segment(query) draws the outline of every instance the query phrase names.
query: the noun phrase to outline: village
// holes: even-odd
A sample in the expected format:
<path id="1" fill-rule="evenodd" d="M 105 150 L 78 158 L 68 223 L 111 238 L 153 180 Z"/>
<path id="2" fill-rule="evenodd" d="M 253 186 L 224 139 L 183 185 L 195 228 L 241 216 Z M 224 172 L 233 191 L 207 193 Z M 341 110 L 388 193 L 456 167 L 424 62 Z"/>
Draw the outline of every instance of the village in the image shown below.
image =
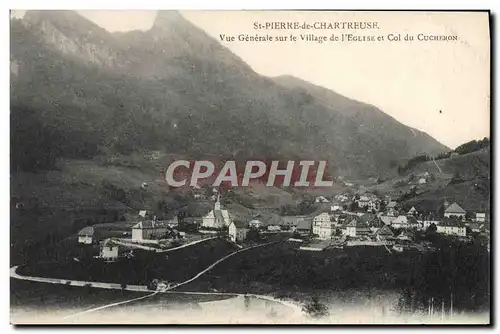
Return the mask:
<path id="1" fill-rule="evenodd" d="M 457 202 L 450 203 L 445 198 L 439 212 L 424 212 L 413 206 L 405 211 L 402 204 L 392 200 L 389 196 L 379 196 L 366 192 L 362 194 L 337 194 L 331 197 L 318 196 L 313 200 L 317 210 L 307 215 L 282 215 L 275 219 L 265 219 L 266 215 L 257 214 L 243 219 L 229 211 L 221 202 L 220 192 L 214 188 L 210 198 L 213 208 L 201 217 L 180 217 L 176 214 L 169 214 L 161 219 L 145 210 L 139 211 L 137 221 L 132 222 L 129 230 L 122 231 L 120 236 L 107 237 L 92 226 L 84 227 L 78 234 L 78 244 L 99 246 L 99 254 L 93 257 L 112 262 L 124 257 L 132 257 L 135 250 L 158 252 L 166 252 L 210 239 L 223 238 L 241 248 L 263 240 L 260 236 L 271 235 L 279 235 L 281 239 L 297 244 L 300 251 L 321 251 L 355 246 L 384 247 L 389 253 L 416 250 L 422 252 L 434 250 L 433 244 L 421 236 L 431 234 L 451 238 L 459 242 L 470 243 L 475 238 L 481 238 L 489 251 L 489 216 L 484 212 L 468 212 Z"/>

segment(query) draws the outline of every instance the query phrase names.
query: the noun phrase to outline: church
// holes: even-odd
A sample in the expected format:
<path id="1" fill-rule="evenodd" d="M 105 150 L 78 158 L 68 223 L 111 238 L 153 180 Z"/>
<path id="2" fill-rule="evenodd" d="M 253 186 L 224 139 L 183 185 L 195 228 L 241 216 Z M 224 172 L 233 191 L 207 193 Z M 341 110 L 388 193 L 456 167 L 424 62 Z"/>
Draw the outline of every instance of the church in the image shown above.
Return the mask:
<path id="1" fill-rule="evenodd" d="M 219 229 L 230 225 L 232 221 L 229 214 L 228 210 L 221 209 L 220 197 L 218 194 L 217 200 L 214 205 L 214 209 L 212 210 L 203 217 L 202 223 L 202 227 L 207 228 L 212 228 Z"/>

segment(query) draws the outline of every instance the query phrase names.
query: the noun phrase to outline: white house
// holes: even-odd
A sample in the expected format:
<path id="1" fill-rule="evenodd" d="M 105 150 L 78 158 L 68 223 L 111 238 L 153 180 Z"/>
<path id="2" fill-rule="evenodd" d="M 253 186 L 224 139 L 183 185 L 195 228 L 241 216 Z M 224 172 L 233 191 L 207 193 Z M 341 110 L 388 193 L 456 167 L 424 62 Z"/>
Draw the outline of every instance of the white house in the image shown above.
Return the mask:
<path id="1" fill-rule="evenodd" d="M 108 261 L 116 260 L 121 254 L 120 246 L 112 241 L 111 239 L 106 239 L 101 246 L 100 255 L 101 258 Z"/>
<path id="2" fill-rule="evenodd" d="M 276 232 L 277 231 L 281 231 L 281 226 L 276 224 L 272 224 L 267 226 L 267 230 L 270 231 Z"/>
<path id="3" fill-rule="evenodd" d="M 402 215 L 401 215 L 391 221 L 391 227 L 396 228 L 404 228 L 408 227 L 408 219 L 406 216 Z"/>
<path id="4" fill-rule="evenodd" d="M 329 200 L 323 196 L 318 196 L 317 198 L 316 196 L 315 203 L 329 203 Z"/>
<path id="5" fill-rule="evenodd" d="M 318 235 L 319 239 L 328 240 L 326 239 L 331 239 L 331 238 L 333 231 L 333 224 L 331 220 L 331 216 L 328 213 L 324 212 L 319 215 L 314 217 L 313 220 L 313 225 L 312 223 L 313 232 L 312 230 L 313 235 Z"/>
<path id="6" fill-rule="evenodd" d="M 479 223 L 484 223 L 486 220 L 486 213 L 476 213 L 476 216 L 475 221 Z"/>
<path id="7" fill-rule="evenodd" d="M 236 242 L 240 242 L 244 240 L 245 240 L 248 230 L 247 225 L 243 222 L 238 221 L 234 221 L 230 223 L 228 231 L 230 238 L 231 241 Z"/>
<path id="8" fill-rule="evenodd" d="M 334 212 L 342 211 L 342 207 L 339 205 L 331 205 L 331 211 Z"/>
<path id="9" fill-rule="evenodd" d="M 418 214 L 418 212 L 415 207 L 411 207 L 411 209 L 406 213 L 409 215 L 414 215 Z"/>
<path id="10" fill-rule="evenodd" d="M 138 223 L 132 227 L 132 241 L 152 240 L 156 240 L 166 235 L 167 231 L 167 225 L 162 222 L 153 220 L 151 221 L 142 221 Z"/>
<path id="11" fill-rule="evenodd" d="M 465 237 L 467 233 L 466 232 L 466 228 L 464 225 L 457 223 L 450 222 L 446 224 L 437 225 L 437 233 L 445 234 L 448 235 L 463 236 Z"/>
<path id="12" fill-rule="evenodd" d="M 466 211 L 455 202 L 454 203 L 447 207 L 444 212 L 444 217 L 448 217 L 447 218 L 454 216 L 461 218 L 465 218 Z"/>
<path id="13" fill-rule="evenodd" d="M 350 223 L 346 225 L 344 232 L 345 235 L 352 237 L 360 237 L 369 235 L 372 233 L 370 227 L 366 224 L 361 223 L 359 222 L 355 219 L 353 219 Z"/>
<path id="14" fill-rule="evenodd" d="M 96 235 L 94 228 L 92 226 L 88 226 L 79 231 L 78 236 L 78 243 L 86 244 L 90 244 L 95 243 L 93 242 L 97 240 Z"/>
<path id="15" fill-rule="evenodd" d="M 427 182 L 426 178 L 420 178 L 418 181 L 419 184 L 426 184 Z"/>
<path id="16" fill-rule="evenodd" d="M 220 198 L 221 197 L 217 196 L 217 201 L 215 202 L 214 209 L 204 216 L 202 222 L 202 227 L 209 228 L 214 228 L 219 229 L 230 225 L 232 220 L 231 219 L 228 211 L 221 208 Z"/>
<path id="17" fill-rule="evenodd" d="M 390 225 L 394 219 L 397 219 L 393 216 L 380 215 L 379 217 L 382 222 L 386 225 Z"/>
<path id="18" fill-rule="evenodd" d="M 339 194 L 335 196 L 335 198 L 336 200 L 341 202 L 345 202 L 349 200 L 349 197 L 343 194 Z"/>

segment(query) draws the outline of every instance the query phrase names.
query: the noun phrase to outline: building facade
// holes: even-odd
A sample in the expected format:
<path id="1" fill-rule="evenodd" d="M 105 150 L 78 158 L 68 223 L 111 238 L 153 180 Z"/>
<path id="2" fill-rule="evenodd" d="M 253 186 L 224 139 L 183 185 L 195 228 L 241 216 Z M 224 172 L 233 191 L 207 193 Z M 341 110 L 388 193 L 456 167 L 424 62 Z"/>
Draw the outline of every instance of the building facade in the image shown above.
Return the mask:
<path id="1" fill-rule="evenodd" d="M 167 225 L 162 222 L 156 221 L 143 221 L 138 223 L 132 227 L 132 241 L 153 240 L 157 240 L 161 238 L 166 235 L 167 231 Z"/>
<path id="2" fill-rule="evenodd" d="M 245 240 L 247 235 L 248 229 L 248 228 L 245 223 L 236 221 L 233 221 L 229 226 L 228 231 L 231 242 L 232 241 L 237 243 Z"/>

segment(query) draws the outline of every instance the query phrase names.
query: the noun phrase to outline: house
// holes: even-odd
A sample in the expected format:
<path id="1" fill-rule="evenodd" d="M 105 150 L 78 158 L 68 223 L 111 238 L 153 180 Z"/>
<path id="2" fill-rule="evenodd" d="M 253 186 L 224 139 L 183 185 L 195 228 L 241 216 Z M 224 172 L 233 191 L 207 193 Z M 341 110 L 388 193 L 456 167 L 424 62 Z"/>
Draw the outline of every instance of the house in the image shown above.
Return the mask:
<path id="1" fill-rule="evenodd" d="M 349 197 L 343 194 L 339 194 L 335 196 L 335 199 L 340 202 L 342 203 L 348 201 L 349 199 Z"/>
<path id="2" fill-rule="evenodd" d="M 331 239 L 331 237 L 333 233 L 333 223 L 332 223 L 330 215 L 328 213 L 324 212 L 319 215 L 314 217 L 313 220 L 313 232 L 312 230 L 313 235 L 317 235 L 319 239 L 328 240 L 326 239 Z"/>
<path id="3" fill-rule="evenodd" d="M 153 240 L 157 240 L 165 236 L 167 232 L 167 225 L 159 221 L 154 220 L 150 221 L 142 221 L 138 223 L 132 227 L 132 241 Z"/>
<path id="4" fill-rule="evenodd" d="M 107 261 L 113 261 L 117 259 L 123 255 L 125 251 L 123 247 L 116 243 L 111 239 L 107 239 L 102 243 L 100 251 L 100 258 L 101 258 Z"/>
<path id="5" fill-rule="evenodd" d="M 322 222 L 326 222 L 331 223 L 331 217 L 329 213 L 325 212 L 322 213 L 318 215 L 313 218 L 313 227 L 314 229 L 314 225 L 324 223 Z"/>
<path id="6" fill-rule="evenodd" d="M 486 220 L 486 213 L 476 213 L 475 221 L 479 223 L 484 223 Z"/>
<path id="7" fill-rule="evenodd" d="M 410 241 L 414 239 L 415 238 L 415 234 L 409 230 L 406 230 L 402 232 L 397 236 L 398 241 L 399 240 L 406 241 Z"/>
<path id="8" fill-rule="evenodd" d="M 342 211 L 342 207 L 339 205 L 331 205 L 331 211 L 334 212 Z"/>
<path id="9" fill-rule="evenodd" d="M 202 227 L 207 228 L 220 229 L 226 226 L 229 226 L 232 220 L 231 219 L 228 210 L 221 209 L 220 196 L 217 196 L 217 199 L 214 205 L 214 209 L 204 216 L 202 223 Z"/>
<path id="10" fill-rule="evenodd" d="M 404 228 L 413 228 L 420 229 L 422 226 L 422 224 L 418 222 L 416 218 L 412 216 L 407 216 L 401 215 L 391 221 L 391 227 L 399 229 Z"/>
<path id="11" fill-rule="evenodd" d="M 280 224 L 285 227 L 286 226 L 289 230 L 293 231 L 292 232 L 296 230 L 297 226 L 300 222 L 305 221 L 309 219 L 309 217 L 304 215 L 299 215 L 301 216 L 282 216 L 281 218 L 281 222 Z"/>
<path id="12" fill-rule="evenodd" d="M 396 216 L 398 212 L 398 206 L 397 202 L 392 201 L 388 203 L 386 207 L 386 215 L 389 216 Z"/>
<path id="13" fill-rule="evenodd" d="M 427 182 L 426 178 L 420 178 L 418 181 L 419 184 L 426 184 Z"/>
<path id="14" fill-rule="evenodd" d="M 472 232 L 477 233 L 481 232 L 481 225 L 477 223 L 471 223 L 467 225 Z"/>
<path id="15" fill-rule="evenodd" d="M 407 215 L 417 215 L 418 213 L 418 212 L 415 207 L 411 207 L 411 208 L 407 213 Z"/>
<path id="16" fill-rule="evenodd" d="M 391 221 L 391 227 L 399 229 L 402 228 L 407 228 L 408 226 L 408 220 L 407 216 L 401 215 Z"/>
<path id="17" fill-rule="evenodd" d="M 249 228 L 252 228 L 259 229 L 264 226 L 264 223 L 262 221 L 255 219 L 254 219 L 250 221 L 248 225 L 249 225 Z"/>
<path id="18" fill-rule="evenodd" d="M 379 216 L 380 220 L 386 225 L 390 225 L 395 218 L 394 216 L 388 216 L 383 215 Z"/>
<path id="19" fill-rule="evenodd" d="M 279 225 L 271 224 L 267 226 L 267 230 L 269 231 L 273 231 L 273 232 L 277 231 L 281 231 L 281 226 Z"/>
<path id="20" fill-rule="evenodd" d="M 394 237 L 394 234 L 390 227 L 386 225 L 381 228 L 377 230 L 374 234 L 377 239 L 381 239 L 383 240 L 388 239 Z"/>
<path id="21" fill-rule="evenodd" d="M 78 243 L 87 244 L 92 244 L 97 241 L 97 238 L 94 227 L 90 226 L 88 226 L 79 231 L 78 236 Z"/>
<path id="22" fill-rule="evenodd" d="M 139 212 L 139 216 L 145 218 L 148 214 L 147 210 L 140 210 Z"/>
<path id="23" fill-rule="evenodd" d="M 370 235 L 372 233 L 369 226 L 367 224 L 359 222 L 355 219 L 353 219 L 350 223 L 346 225 L 345 231 L 344 234 L 351 237 L 361 237 Z"/>
<path id="24" fill-rule="evenodd" d="M 228 233 L 229 231 L 230 240 L 234 242 L 240 242 L 245 240 L 247 235 L 248 229 L 247 225 L 244 222 L 240 221 L 232 221 L 229 226 Z"/>
<path id="25" fill-rule="evenodd" d="M 311 233 L 311 228 L 312 222 L 308 220 L 303 220 L 298 223 L 296 227 L 296 231 L 299 235 L 304 236 L 309 236 Z"/>
<path id="26" fill-rule="evenodd" d="M 361 197 L 356 201 L 358 205 L 359 208 L 365 208 L 369 205 L 370 201 L 370 198 L 367 196 L 363 196 L 359 196 Z"/>
<path id="27" fill-rule="evenodd" d="M 316 196 L 315 203 L 329 203 L 329 200 L 323 196 L 318 196 L 317 198 Z"/>
<path id="28" fill-rule="evenodd" d="M 201 188 L 197 185 L 195 186 L 194 186 L 192 190 L 193 196 L 194 199 L 199 200 L 205 200 L 206 198 L 206 190 Z"/>
<path id="29" fill-rule="evenodd" d="M 456 236 L 461 236 L 465 237 L 467 234 L 466 227 L 462 222 L 452 219 L 450 220 L 444 221 L 439 225 L 437 227 L 437 233 Z"/>
<path id="30" fill-rule="evenodd" d="M 449 218 L 453 216 L 455 216 L 463 219 L 464 218 L 465 218 L 466 211 L 455 202 L 454 203 L 447 207 L 444 212 L 444 217 Z"/>

